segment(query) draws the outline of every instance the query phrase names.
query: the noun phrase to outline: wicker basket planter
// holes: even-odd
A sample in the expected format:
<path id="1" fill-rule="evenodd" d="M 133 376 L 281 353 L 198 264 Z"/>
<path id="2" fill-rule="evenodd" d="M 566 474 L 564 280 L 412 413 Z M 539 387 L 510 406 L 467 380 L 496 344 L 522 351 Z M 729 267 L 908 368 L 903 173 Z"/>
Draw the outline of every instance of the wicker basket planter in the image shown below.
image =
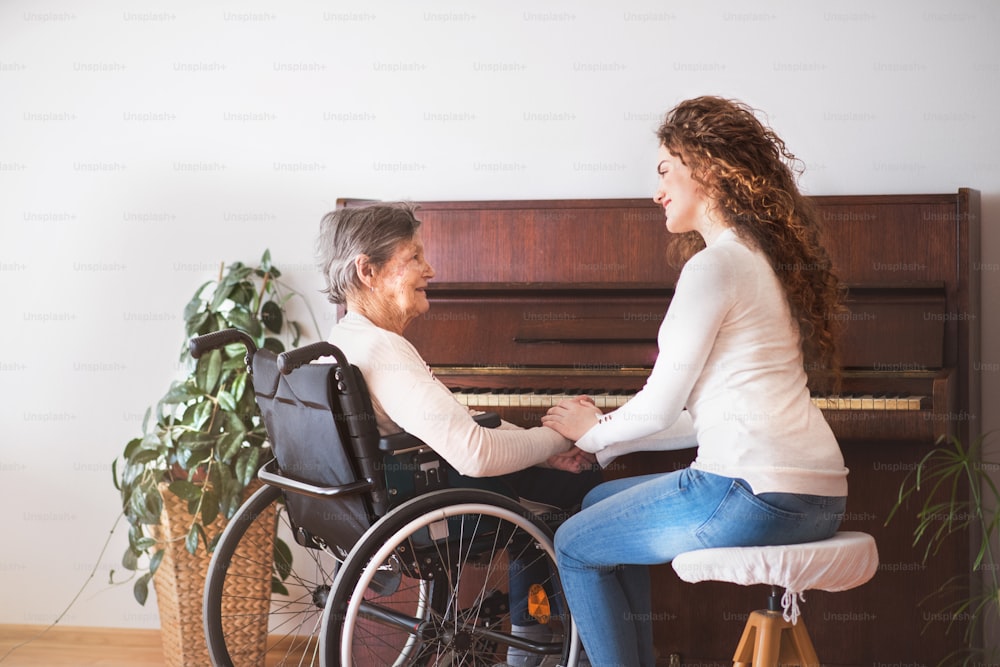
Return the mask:
<path id="1" fill-rule="evenodd" d="M 204 586 L 211 558 L 201 544 L 194 556 L 185 549 L 184 538 L 191 521 L 186 502 L 168 491 L 165 484 L 160 486 L 164 504 L 162 519 L 157 531 L 157 537 L 165 542 L 165 553 L 154 577 L 165 663 L 169 667 L 206 667 L 210 664 L 202 620 Z M 250 563 L 244 581 L 260 590 L 248 590 L 240 609 L 223 609 L 224 615 L 261 619 L 259 623 L 243 624 L 232 632 L 243 636 L 232 637 L 233 644 L 247 648 L 247 665 L 262 664 L 267 638 L 267 623 L 273 553 L 274 521 L 259 521 L 252 530 L 260 530 L 261 534 L 255 539 L 242 540 L 240 549 L 249 544 L 264 545 L 256 548 L 259 553 L 245 554 L 248 558 L 240 563 Z M 225 527 L 225 519 L 220 516 L 207 530 L 212 535 L 220 533 Z M 261 486 L 256 482 L 246 489 L 245 499 Z M 227 604 L 235 604 L 236 596 L 227 596 Z M 264 534 L 268 525 L 272 527 L 269 534 Z M 253 647 L 258 647 L 255 660 Z"/>

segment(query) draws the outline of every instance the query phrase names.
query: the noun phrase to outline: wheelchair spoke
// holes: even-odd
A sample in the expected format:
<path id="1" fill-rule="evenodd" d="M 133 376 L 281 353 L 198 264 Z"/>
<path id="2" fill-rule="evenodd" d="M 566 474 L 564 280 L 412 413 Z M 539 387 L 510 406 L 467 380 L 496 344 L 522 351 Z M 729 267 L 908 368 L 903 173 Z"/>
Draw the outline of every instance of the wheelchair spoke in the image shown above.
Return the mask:
<path id="1" fill-rule="evenodd" d="M 333 556 L 318 549 L 297 548 L 292 562 L 274 561 L 273 556 L 282 554 L 273 548 L 275 540 L 292 534 L 280 491 L 272 487 L 265 487 L 253 495 L 230 521 L 216 549 L 206 582 L 205 609 L 205 634 L 213 664 L 219 667 L 247 667 L 254 665 L 289 667 L 320 667 L 319 643 L 322 632 L 322 614 L 338 564 Z"/>
<path id="2" fill-rule="evenodd" d="M 429 494 L 404 505 L 386 517 L 364 536 L 345 560 L 327 608 L 324 652 L 329 660 L 340 660 L 340 664 L 431 665 L 439 667 L 463 665 L 492 665 L 504 661 L 509 646 L 540 656 L 553 654 L 568 657 L 572 639 L 564 633 L 560 613 L 543 619 L 552 630 L 552 641 L 530 641 L 511 634 L 511 603 L 507 596 L 515 572 L 526 589 L 528 582 L 551 591 L 549 602 L 561 599 L 550 538 L 518 505 L 496 494 L 453 489 Z M 400 574 L 396 586 L 384 590 L 377 577 L 388 569 Z M 484 493 L 501 507 L 485 504 L 463 505 L 457 501 L 481 497 Z M 415 611 L 414 585 L 427 593 L 426 607 Z M 527 600 L 518 600 L 522 611 Z"/>

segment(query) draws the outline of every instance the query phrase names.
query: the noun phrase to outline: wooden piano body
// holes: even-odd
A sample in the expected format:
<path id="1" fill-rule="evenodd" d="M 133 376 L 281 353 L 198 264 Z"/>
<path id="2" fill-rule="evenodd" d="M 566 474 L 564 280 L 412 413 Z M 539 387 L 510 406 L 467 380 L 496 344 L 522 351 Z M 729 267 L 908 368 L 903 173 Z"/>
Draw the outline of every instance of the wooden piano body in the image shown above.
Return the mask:
<path id="1" fill-rule="evenodd" d="M 924 600 L 957 574 L 961 585 L 970 587 L 970 552 L 964 542 L 924 566 L 921 548 L 912 547 L 913 509 L 884 526 L 901 481 L 941 435 L 953 434 L 968 440 L 978 432 L 979 384 L 973 365 L 979 358 L 979 193 L 964 188 L 953 195 L 815 196 L 838 274 L 849 289 L 842 353 L 844 384 L 839 397 L 815 396 L 841 443 L 850 472 L 848 509 L 842 529 L 865 531 L 876 536 L 882 566 L 866 586 L 844 593 L 809 592 L 803 609 L 819 655 L 832 665 L 932 664 L 960 645 L 965 623 L 942 614 L 943 600 Z M 509 421 L 531 426 L 559 396 L 590 393 L 612 408 L 641 388 L 656 357 L 656 333 L 670 299 L 678 273 L 664 259 L 669 238 L 660 208 L 647 199 L 419 202 L 426 254 L 438 273 L 428 290 L 432 309 L 405 332 L 461 402 L 500 413 Z M 747 614 L 764 603 L 766 591 L 710 582 L 692 585 L 681 582 L 667 565 L 653 567 L 654 629 L 659 656 L 680 655 L 684 664 L 729 664 Z M 619 458 L 605 471 L 609 478 L 678 469 L 691 462 L 695 450 L 639 453 Z M 362 200 L 341 200 L 339 206 L 357 206 Z"/>

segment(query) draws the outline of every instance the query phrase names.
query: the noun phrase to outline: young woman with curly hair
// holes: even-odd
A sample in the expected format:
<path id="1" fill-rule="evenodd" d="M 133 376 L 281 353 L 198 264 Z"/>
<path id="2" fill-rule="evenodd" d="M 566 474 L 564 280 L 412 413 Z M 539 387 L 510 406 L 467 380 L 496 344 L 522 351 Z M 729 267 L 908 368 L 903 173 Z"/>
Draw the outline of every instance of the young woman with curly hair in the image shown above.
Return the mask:
<path id="1" fill-rule="evenodd" d="M 841 306 L 839 287 L 819 238 L 816 217 L 796 187 L 791 155 L 780 138 L 743 103 L 709 96 L 685 101 L 669 112 L 659 130 L 658 185 L 654 199 L 664 210 L 667 229 L 677 236 L 674 248 L 685 262 L 658 336 L 659 355 L 645 387 L 623 407 L 604 415 L 584 396 L 554 406 L 542 421 L 606 463 L 620 452 L 668 446 L 698 447 L 694 463 L 680 471 L 610 481 L 595 488 L 585 498 L 582 511 L 560 526 L 556 536 L 557 559 L 565 591 L 591 663 L 603 666 L 654 666 L 648 565 L 668 562 L 684 551 L 712 547 L 791 544 L 830 538 L 838 528 L 846 504 L 847 474 L 840 448 L 822 414 L 811 402 L 806 369 L 836 369 L 836 324 Z"/>

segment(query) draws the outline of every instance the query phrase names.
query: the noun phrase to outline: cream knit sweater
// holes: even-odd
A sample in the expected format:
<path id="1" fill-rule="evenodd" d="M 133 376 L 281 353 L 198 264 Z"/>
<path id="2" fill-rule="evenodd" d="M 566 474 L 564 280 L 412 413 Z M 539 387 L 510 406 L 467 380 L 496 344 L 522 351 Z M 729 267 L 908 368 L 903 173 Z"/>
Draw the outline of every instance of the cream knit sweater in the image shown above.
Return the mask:
<path id="1" fill-rule="evenodd" d="M 697 445 L 696 469 L 746 480 L 756 493 L 781 492 L 837 496 L 847 495 L 847 469 L 832 431 L 809 397 L 797 329 L 781 286 L 765 255 L 746 246 L 732 230 L 727 230 L 685 264 L 658 335 L 659 355 L 645 387 L 624 406 L 606 415 L 576 444 L 585 451 L 596 452 L 602 463 L 628 450 Z"/>
<path id="2" fill-rule="evenodd" d="M 361 369 L 370 393 L 379 431 L 382 435 L 405 431 L 427 443 L 460 473 L 472 477 L 496 476 L 520 470 L 546 461 L 550 456 L 568 450 L 571 443 L 553 430 L 540 426 L 526 430 L 506 422 L 496 429 L 481 427 L 473 420 L 471 411 L 457 402 L 448 388 L 436 378 L 411 343 L 402 336 L 376 326 L 362 315 L 348 312 L 332 330 L 328 340 L 344 352 L 349 362 Z"/>

